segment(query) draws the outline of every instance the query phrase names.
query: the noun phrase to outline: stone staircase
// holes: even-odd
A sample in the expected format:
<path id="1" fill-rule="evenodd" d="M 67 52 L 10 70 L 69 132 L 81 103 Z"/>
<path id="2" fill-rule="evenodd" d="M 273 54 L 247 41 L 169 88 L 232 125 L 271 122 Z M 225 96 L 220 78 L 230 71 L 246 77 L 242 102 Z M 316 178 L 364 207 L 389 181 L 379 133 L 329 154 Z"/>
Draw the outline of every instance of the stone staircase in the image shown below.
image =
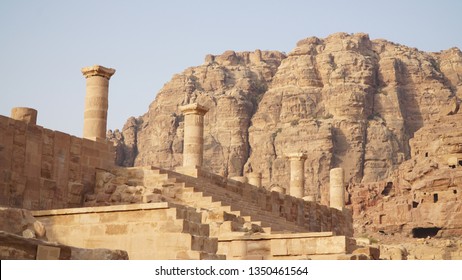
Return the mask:
<path id="1" fill-rule="evenodd" d="M 202 213 L 191 207 L 166 202 L 126 204 L 107 206 L 72 208 L 32 211 L 32 215 L 47 229 L 47 240 L 70 246 L 91 249 L 103 248 L 123 250 L 128 252 L 128 257 L 133 260 L 154 259 L 174 260 L 181 259 L 210 260 L 222 260 L 226 258 L 224 254 L 217 254 L 218 248 L 218 238 L 210 236 L 209 225 L 202 223 Z"/>
<path id="2" fill-rule="evenodd" d="M 264 210 L 258 205 L 253 202 L 249 199 L 238 194 L 219 187 L 213 184 L 202 182 L 199 180 L 191 180 L 184 175 L 175 172 L 163 170 L 158 172 L 166 172 L 170 177 L 179 181 L 184 181 L 188 180 L 188 182 L 183 184 L 193 188 L 195 192 L 199 192 L 205 199 L 209 199 L 214 203 L 218 202 L 223 206 L 228 207 L 232 211 L 227 211 L 243 217 L 248 221 L 261 226 L 265 229 L 264 233 L 279 233 L 304 232 L 308 231 L 307 229 L 294 223 L 288 221 L 284 218 L 276 215 L 269 211 Z"/>
<path id="3" fill-rule="evenodd" d="M 185 259 L 208 260 L 222 260 L 226 259 L 224 255 L 217 255 L 218 243 L 218 238 L 210 236 L 210 232 L 209 225 L 202 223 L 202 212 L 197 212 L 195 208 L 194 208 L 172 203 L 168 203 L 168 207 L 172 210 L 169 215 L 173 220 L 175 224 L 180 227 L 176 231 L 180 231 L 184 238 L 175 238 L 175 248 L 187 248 L 187 250 L 171 250 L 175 255 L 175 259 Z M 180 244 L 182 242 L 185 244 Z"/>
<path id="4" fill-rule="evenodd" d="M 169 201 L 196 208 L 204 213 L 204 218 L 203 222 L 211 224 L 211 235 L 216 236 L 226 231 L 225 227 L 229 228 L 227 234 L 232 232 L 239 233 L 247 232 L 276 233 L 292 233 L 307 232 L 308 229 L 293 222 L 288 221 L 272 212 L 263 209 L 251 199 L 220 187 L 212 181 L 195 178 L 172 171 L 153 167 L 143 167 L 144 172 L 143 185 L 154 193 L 159 192 Z"/>
<path id="5" fill-rule="evenodd" d="M 256 221 L 247 215 L 242 215 L 240 211 L 233 210 L 231 206 L 223 203 L 217 198 L 200 191 L 193 184 L 181 180 L 181 174 L 175 172 L 169 173 L 160 169 L 153 169 L 149 167 L 136 170 L 142 170 L 143 174 L 142 179 L 138 173 L 137 179 L 131 179 L 129 184 L 138 185 L 142 185 L 147 188 L 143 197 L 143 202 L 151 202 L 160 199 L 169 203 L 175 207 L 189 207 L 200 213 L 202 218 L 201 223 L 208 226 L 210 235 L 216 237 L 223 234 L 240 236 L 253 233 L 271 233 L 271 227 L 262 227 L 260 221 Z"/>
<path id="6" fill-rule="evenodd" d="M 169 217 L 174 220 L 175 226 L 154 229 L 158 232 L 167 232 L 168 245 L 160 241 L 153 246 L 172 254 L 163 255 L 155 259 L 220 259 L 224 258 L 241 259 L 250 259 L 260 257 L 264 259 L 296 259 L 321 257 L 332 258 L 350 251 L 349 242 L 352 230 L 349 226 L 348 214 L 333 208 L 293 197 L 225 178 L 196 168 L 179 168 L 175 171 L 149 166 L 145 167 L 117 168 L 109 172 L 102 170 L 96 174 L 95 193 L 87 196 L 83 206 L 130 206 L 134 204 L 147 207 L 163 202 L 171 213 Z M 176 235 L 179 241 L 176 247 L 168 234 Z"/>

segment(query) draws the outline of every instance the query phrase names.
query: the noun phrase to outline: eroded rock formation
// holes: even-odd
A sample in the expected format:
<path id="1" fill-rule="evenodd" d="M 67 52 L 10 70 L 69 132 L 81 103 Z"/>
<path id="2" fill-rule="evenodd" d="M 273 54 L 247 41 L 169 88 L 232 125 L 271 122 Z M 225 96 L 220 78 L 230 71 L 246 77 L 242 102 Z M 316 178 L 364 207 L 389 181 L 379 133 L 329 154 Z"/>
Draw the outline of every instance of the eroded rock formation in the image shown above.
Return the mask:
<path id="1" fill-rule="evenodd" d="M 409 141 L 420 128 L 452 110 L 461 94 L 462 78 L 462 53 L 456 48 L 438 53 L 429 53 L 383 40 L 370 40 L 367 34 L 336 33 L 324 39 L 312 37 L 300 41 L 288 55 L 274 51 L 237 52 L 229 51 L 217 56 L 208 55 L 203 65 L 189 68 L 177 75 L 161 89 L 146 114 L 137 119 L 130 118 L 122 132 L 109 134 L 110 138 L 118 138 L 118 164 L 127 166 L 153 165 L 168 168 L 179 166 L 182 161 L 183 118 L 178 108 L 182 105 L 197 102 L 211 109 L 205 117 L 204 146 L 204 164 L 210 171 L 225 176 L 242 176 L 245 171 L 262 172 L 262 184 L 268 188 L 276 186 L 289 187 L 289 163 L 285 157 L 287 153 L 304 152 L 308 155 L 305 165 L 305 195 L 315 196 L 318 201 L 328 204 L 328 178 L 330 168 L 341 167 L 345 169 L 345 180 L 353 184 L 381 181 L 390 177 L 400 164 L 411 157 Z"/>

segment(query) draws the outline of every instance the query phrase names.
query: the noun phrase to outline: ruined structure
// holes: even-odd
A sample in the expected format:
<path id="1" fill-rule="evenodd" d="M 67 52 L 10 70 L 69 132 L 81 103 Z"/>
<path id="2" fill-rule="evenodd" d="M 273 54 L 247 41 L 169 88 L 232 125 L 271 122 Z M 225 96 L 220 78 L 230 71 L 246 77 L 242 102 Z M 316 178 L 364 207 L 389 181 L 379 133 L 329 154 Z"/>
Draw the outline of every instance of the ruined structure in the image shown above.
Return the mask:
<path id="1" fill-rule="evenodd" d="M 334 208 L 338 209 L 342 211 L 344 209 L 345 205 L 345 191 L 344 174 L 344 170 L 341 168 L 335 168 L 330 170 L 330 206 Z"/>
<path id="2" fill-rule="evenodd" d="M 35 125 L 37 121 L 37 112 L 36 110 L 32 108 L 20 107 L 16 107 L 11 110 L 11 118 L 17 120 L 22 121 L 28 124 L 33 124 Z"/>
<path id="3" fill-rule="evenodd" d="M 462 207 L 462 157 L 461 116 L 462 54 L 457 47 L 437 53 L 429 53 L 383 40 L 370 40 L 367 34 L 337 33 L 323 39 L 313 37 L 304 39 L 288 54 L 275 51 L 236 52 L 227 51 L 220 55 L 207 55 L 203 65 L 189 68 L 174 77 L 161 90 L 145 115 L 129 119 L 121 131 L 109 131 L 105 140 L 108 97 L 107 87 L 114 70 L 99 66 L 82 69 L 87 81 L 84 138 L 45 129 L 35 123 L 34 112 L 29 109 L 12 113 L 12 118 L 0 116 L 0 202 L 2 206 L 28 209 L 36 221 L 24 223 L 21 229 L 10 233 L 34 240 L 42 238 L 40 228 L 46 228 L 46 239 L 75 248 L 66 250 L 66 258 L 72 258 L 72 250 L 102 248 L 113 250 L 88 258 L 123 258 L 117 249 L 126 251 L 129 259 L 378 259 L 462 259 Z M 50 246 L 49 242 L 29 245 L 37 251 L 26 256 L 37 255 L 38 246 Z"/>
<path id="4" fill-rule="evenodd" d="M 290 183 L 290 195 L 271 192 L 261 187 L 261 173 L 249 172 L 250 184 L 245 180 L 230 180 L 208 171 L 203 162 L 203 144 L 204 116 L 208 109 L 196 103 L 186 104 L 180 108 L 184 115 L 183 166 L 170 170 L 150 166 L 130 168 L 118 167 L 114 164 L 115 154 L 112 143 L 100 138 L 105 127 L 108 100 L 107 83 L 114 70 L 99 66 L 82 69 L 87 78 L 84 139 L 48 130 L 35 124 L 36 112 L 32 109 L 13 110 L 16 119 L 0 116 L 1 139 L 2 205 L 8 207 L 20 207 L 28 210 L 0 209 L 1 242 L 0 256 L 5 259 L 18 258 L 35 259 L 77 259 L 88 258 L 125 259 L 320 259 L 359 258 L 352 252 L 356 247 L 352 234 L 351 212 L 343 209 L 339 210 L 311 201 L 303 201 L 303 168 L 304 154 L 291 155 L 293 179 Z M 13 229 L 8 227 L 12 213 L 18 214 L 18 210 L 28 218 Z M 108 248 L 102 251 L 96 248 Z"/>

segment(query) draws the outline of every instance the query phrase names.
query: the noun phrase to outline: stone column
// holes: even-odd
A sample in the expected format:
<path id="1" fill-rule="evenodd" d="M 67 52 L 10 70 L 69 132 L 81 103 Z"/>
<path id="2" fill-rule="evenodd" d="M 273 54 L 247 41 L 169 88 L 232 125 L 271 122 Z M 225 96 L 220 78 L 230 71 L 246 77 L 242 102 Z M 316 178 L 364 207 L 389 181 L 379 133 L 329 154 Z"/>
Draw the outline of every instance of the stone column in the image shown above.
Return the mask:
<path id="1" fill-rule="evenodd" d="M 248 173 L 247 176 L 249 184 L 259 187 L 263 186 L 262 185 L 262 174 L 259 172 L 251 172 L 253 173 Z"/>
<path id="2" fill-rule="evenodd" d="M 11 109 L 11 118 L 17 120 L 25 122 L 28 124 L 32 124 L 36 125 L 37 119 L 37 114 L 38 114 L 37 110 L 33 109 L 34 108 L 20 107 L 16 107 Z"/>
<path id="3" fill-rule="evenodd" d="M 202 166 L 203 158 L 203 140 L 204 120 L 204 116 L 208 111 L 209 109 L 196 103 L 179 107 L 181 111 L 184 115 L 184 138 L 183 161 L 183 167 L 198 167 Z"/>
<path id="4" fill-rule="evenodd" d="M 292 153 L 287 155 L 289 159 L 290 163 L 290 184 L 289 195 L 299 198 L 302 198 L 304 195 L 304 163 L 307 157 L 305 153 Z"/>
<path id="5" fill-rule="evenodd" d="M 91 140 L 106 139 L 108 102 L 108 92 L 109 80 L 116 70 L 110 68 L 106 68 L 102 66 L 96 65 L 94 66 L 82 68 L 81 70 L 86 79 L 86 92 L 85 101 L 84 122 L 83 137 Z"/>
<path id="6" fill-rule="evenodd" d="M 344 211 L 343 210 L 345 206 L 345 199 L 344 176 L 344 172 L 343 168 L 335 168 L 330 170 L 330 207 L 338 209 L 342 211 Z"/>

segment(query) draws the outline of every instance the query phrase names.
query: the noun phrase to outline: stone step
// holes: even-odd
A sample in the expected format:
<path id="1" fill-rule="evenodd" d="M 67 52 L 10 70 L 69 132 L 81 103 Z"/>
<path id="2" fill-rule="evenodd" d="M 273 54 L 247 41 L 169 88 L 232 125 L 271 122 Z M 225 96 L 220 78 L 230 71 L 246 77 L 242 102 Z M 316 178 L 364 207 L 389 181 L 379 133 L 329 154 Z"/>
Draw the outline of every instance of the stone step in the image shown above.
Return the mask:
<path id="1" fill-rule="evenodd" d="M 218 239 L 216 238 L 211 238 L 209 237 L 192 235 L 191 244 L 191 250 L 209 253 L 216 253 L 218 249 Z"/>
<path id="2" fill-rule="evenodd" d="M 307 230 L 302 227 L 298 227 L 291 223 L 280 217 L 275 216 L 270 212 L 262 210 L 257 206 L 256 206 L 244 201 L 239 201 L 240 204 L 239 207 L 232 205 L 232 210 L 234 206 L 234 208 L 245 209 L 245 212 L 248 218 L 247 219 L 251 221 L 257 221 L 264 220 L 264 225 L 268 226 L 272 225 L 274 220 L 277 220 L 281 225 L 276 225 L 278 229 L 287 229 L 291 231 L 297 231 L 295 232 L 303 231 Z M 215 197 L 216 200 L 221 201 L 227 205 L 229 201 L 220 197 Z M 203 194 L 209 194 L 208 192 L 204 191 Z M 239 214 L 243 213 L 241 210 Z M 260 225 L 262 223 L 255 223 Z M 233 204 L 232 202 L 228 204 Z"/>
<path id="3" fill-rule="evenodd" d="M 226 256 L 224 255 L 210 254 L 210 253 L 194 251 L 181 251 L 177 253 L 176 258 L 178 260 L 226 260 Z"/>
<path id="4" fill-rule="evenodd" d="M 175 184 L 174 187 L 175 195 L 185 203 L 200 209 L 219 211 L 213 217 L 209 216 L 205 221 L 219 221 L 224 218 L 220 211 L 232 213 L 238 217 L 242 215 L 246 216 L 244 220 L 252 223 L 256 225 L 267 227 L 266 231 L 270 231 L 269 227 L 274 227 L 273 231 L 275 230 L 280 231 L 303 232 L 307 231 L 306 229 L 275 215 L 271 212 L 262 210 L 255 202 L 245 200 L 237 194 L 230 191 L 205 184 L 192 184 L 183 182 L 180 180 L 174 180 Z M 173 175 L 169 180 L 175 178 Z"/>

